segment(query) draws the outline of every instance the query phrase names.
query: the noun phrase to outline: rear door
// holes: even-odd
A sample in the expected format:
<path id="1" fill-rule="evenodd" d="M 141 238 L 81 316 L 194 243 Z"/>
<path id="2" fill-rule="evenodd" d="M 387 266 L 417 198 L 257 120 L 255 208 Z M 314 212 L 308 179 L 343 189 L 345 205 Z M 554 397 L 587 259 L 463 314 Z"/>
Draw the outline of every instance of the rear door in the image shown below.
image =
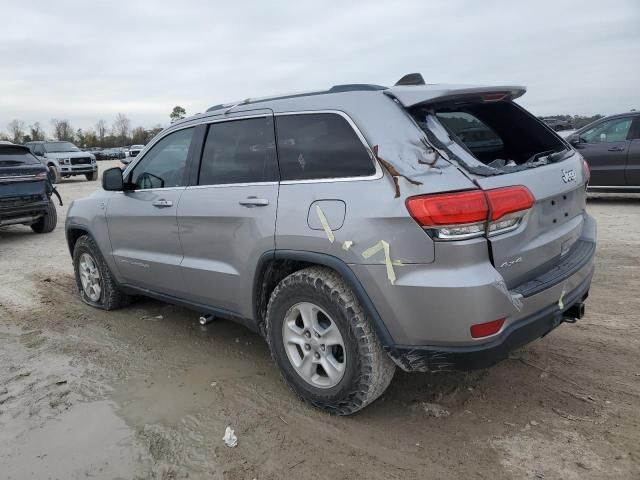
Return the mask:
<path id="1" fill-rule="evenodd" d="M 605 120 L 598 123 L 580 134 L 580 142 L 574 147 L 586 158 L 591 170 L 591 178 L 589 184 L 595 187 L 605 186 L 622 187 L 626 185 L 625 172 L 627 164 L 627 156 L 631 142 L 628 138 L 631 128 L 633 117 L 629 116 Z"/>
<path id="2" fill-rule="evenodd" d="M 627 159 L 627 164 L 625 172 L 626 186 L 635 189 L 640 189 L 640 115 L 636 115 L 634 119 L 629 137 L 630 142 Z"/>
<path id="3" fill-rule="evenodd" d="M 108 204 L 107 211 L 108 229 L 114 257 L 118 270 L 126 283 L 160 293 L 182 297 L 184 287 L 180 267 L 183 255 L 179 237 L 176 213 L 179 201 L 185 190 L 187 175 L 187 160 L 191 153 L 192 139 L 195 129 L 191 127 L 170 133 L 156 143 L 139 161 L 127 175 L 128 190 L 124 192 L 115 192 Z"/>
<path id="4" fill-rule="evenodd" d="M 273 116 L 269 109 L 250 113 L 238 113 L 225 116 L 225 120 L 198 127 L 206 130 L 200 165 L 194 179 L 181 198 L 178 210 L 178 221 L 184 258 L 181 264 L 187 292 L 186 296 L 191 301 L 229 311 L 249 318 L 253 316 L 251 299 L 255 267 L 262 254 L 275 248 L 275 227 L 278 196 L 278 175 Z"/>

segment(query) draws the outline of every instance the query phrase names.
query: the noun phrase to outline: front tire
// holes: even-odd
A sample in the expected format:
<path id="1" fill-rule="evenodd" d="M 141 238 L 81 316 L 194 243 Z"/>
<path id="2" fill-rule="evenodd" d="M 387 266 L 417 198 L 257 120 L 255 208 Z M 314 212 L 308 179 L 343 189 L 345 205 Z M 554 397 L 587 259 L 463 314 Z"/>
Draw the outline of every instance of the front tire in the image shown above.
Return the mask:
<path id="1" fill-rule="evenodd" d="M 362 308 L 352 291 L 335 271 L 322 267 L 311 267 L 293 273 L 280 282 L 271 295 L 266 314 L 267 339 L 274 359 L 281 371 L 285 381 L 297 395 L 314 406 L 333 414 L 349 415 L 363 408 L 381 395 L 392 380 L 396 366 L 383 349 Z"/>
<path id="2" fill-rule="evenodd" d="M 93 172 L 84 174 L 87 180 L 88 181 L 96 181 L 98 178 L 98 172 L 96 171 Z"/>
<path id="3" fill-rule="evenodd" d="M 54 203 L 49 199 L 45 214 L 39 219 L 31 225 L 32 230 L 36 233 L 48 233 L 52 232 L 55 228 L 57 224 L 57 212 Z"/>
<path id="4" fill-rule="evenodd" d="M 49 177 L 52 184 L 56 184 L 60 182 L 61 180 L 61 176 L 58 170 L 54 165 L 50 165 L 48 168 L 49 172 Z"/>
<path id="5" fill-rule="evenodd" d="M 106 310 L 111 310 L 123 307 L 130 303 L 130 297 L 119 289 L 95 241 L 89 235 L 83 235 L 76 242 L 73 253 L 73 262 L 76 281 L 82 301 L 91 306 Z"/>

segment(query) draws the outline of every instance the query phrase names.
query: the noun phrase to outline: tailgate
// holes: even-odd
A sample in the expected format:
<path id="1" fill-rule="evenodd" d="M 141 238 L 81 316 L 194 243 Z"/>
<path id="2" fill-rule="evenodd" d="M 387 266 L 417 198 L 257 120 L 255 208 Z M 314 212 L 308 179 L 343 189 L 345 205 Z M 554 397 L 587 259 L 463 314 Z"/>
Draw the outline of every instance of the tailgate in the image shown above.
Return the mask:
<path id="1" fill-rule="evenodd" d="M 491 256 L 493 264 L 503 277 L 508 287 L 512 288 L 525 282 L 550 269 L 567 257 L 582 233 L 586 203 L 586 193 L 585 184 L 587 180 L 580 155 L 575 154 L 564 160 L 539 168 L 535 168 L 512 173 L 475 179 L 483 190 L 515 185 L 523 185 L 529 189 L 536 201 L 516 230 L 488 237 Z"/>

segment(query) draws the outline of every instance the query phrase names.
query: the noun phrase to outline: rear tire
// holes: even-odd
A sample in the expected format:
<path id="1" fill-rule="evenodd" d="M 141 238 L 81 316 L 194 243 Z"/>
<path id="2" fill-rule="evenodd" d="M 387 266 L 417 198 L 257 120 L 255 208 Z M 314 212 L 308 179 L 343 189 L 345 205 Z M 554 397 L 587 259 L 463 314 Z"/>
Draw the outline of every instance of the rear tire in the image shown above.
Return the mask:
<path id="1" fill-rule="evenodd" d="M 49 198 L 49 202 L 47 206 L 45 215 L 43 216 L 36 222 L 31 225 L 32 230 L 36 233 L 48 233 L 52 232 L 55 228 L 57 224 L 57 212 L 54 204 Z"/>
<path id="2" fill-rule="evenodd" d="M 48 168 L 49 172 L 49 177 L 52 184 L 55 184 L 60 182 L 61 180 L 61 176 L 58 170 L 54 165 L 50 165 Z"/>
<path id="3" fill-rule="evenodd" d="M 87 181 L 96 181 L 98 178 L 98 173 L 97 171 L 93 171 L 95 172 L 85 174 Z"/>
<path id="4" fill-rule="evenodd" d="M 83 235 L 76 241 L 73 252 L 73 262 L 76 282 L 82 300 L 88 305 L 105 310 L 111 310 L 127 306 L 130 302 L 130 297 L 121 291 L 118 287 L 95 241 L 89 235 Z"/>
<path id="5" fill-rule="evenodd" d="M 312 405 L 333 414 L 348 415 L 356 412 L 375 400 L 385 391 L 392 379 L 395 371 L 395 364 L 383 349 L 361 306 L 353 293 L 341 277 L 333 270 L 322 267 L 311 267 L 293 273 L 281 281 L 270 297 L 266 315 L 266 326 L 267 338 L 273 358 L 280 368 L 284 380 L 297 395 Z M 310 307 L 313 328 L 308 328 L 309 322 L 303 321 L 303 311 Z M 338 349 L 329 353 L 329 343 L 338 344 Z M 333 373 L 333 366 L 340 372 L 337 376 L 324 368 L 326 364 Z M 287 337 L 290 329 L 297 330 L 292 339 Z M 324 344 L 329 334 L 334 341 Z M 311 370 L 305 368 L 309 361 L 312 365 Z M 334 327 L 340 332 L 336 337 Z M 326 363 L 329 357 L 332 364 Z"/>

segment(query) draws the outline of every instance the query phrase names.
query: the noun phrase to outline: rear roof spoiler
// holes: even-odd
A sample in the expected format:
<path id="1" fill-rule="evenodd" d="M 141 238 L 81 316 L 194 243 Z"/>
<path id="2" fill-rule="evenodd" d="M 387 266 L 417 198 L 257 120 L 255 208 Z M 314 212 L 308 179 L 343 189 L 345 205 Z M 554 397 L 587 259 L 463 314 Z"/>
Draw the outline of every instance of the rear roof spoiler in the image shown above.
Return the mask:
<path id="1" fill-rule="evenodd" d="M 409 85 L 406 84 L 402 85 L 397 84 L 383 91 L 384 93 L 396 99 L 400 104 L 406 108 L 422 105 L 460 100 L 461 101 L 474 101 L 472 100 L 487 101 L 512 100 L 523 95 L 526 91 L 526 87 L 522 86 L 486 86 L 464 85 L 421 85 L 417 84 Z"/>

